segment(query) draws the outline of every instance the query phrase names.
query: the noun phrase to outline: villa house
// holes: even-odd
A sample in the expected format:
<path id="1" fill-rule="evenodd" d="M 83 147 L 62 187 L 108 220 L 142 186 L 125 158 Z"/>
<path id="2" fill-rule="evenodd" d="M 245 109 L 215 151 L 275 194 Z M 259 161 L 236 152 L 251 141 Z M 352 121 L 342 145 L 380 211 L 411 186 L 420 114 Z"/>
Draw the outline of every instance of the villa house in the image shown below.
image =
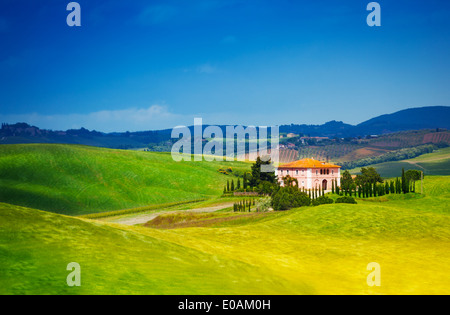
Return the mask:
<path id="1" fill-rule="evenodd" d="M 277 169 L 275 173 L 278 177 L 279 182 L 283 185 L 283 177 L 289 176 L 297 180 L 299 188 L 311 189 L 318 188 L 323 189 L 326 191 L 331 191 L 333 180 L 337 180 L 338 187 L 340 184 L 340 166 L 312 159 L 304 159 L 281 165 Z"/>

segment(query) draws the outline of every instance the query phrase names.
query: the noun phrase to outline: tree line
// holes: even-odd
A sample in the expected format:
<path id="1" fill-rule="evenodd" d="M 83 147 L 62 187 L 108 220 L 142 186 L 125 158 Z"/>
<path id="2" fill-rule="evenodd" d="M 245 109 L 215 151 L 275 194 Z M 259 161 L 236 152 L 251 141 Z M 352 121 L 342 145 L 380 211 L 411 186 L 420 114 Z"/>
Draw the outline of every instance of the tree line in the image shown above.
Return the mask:
<path id="1" fill-rule="evenodd" d="M 405 194 L 411 192 L 415 192 L 415 183 L 423 177 L 422 172 L 417 170 L 409 170 L 405 172 L 403 167 L 401 178 L 397 178 L 389 181 L 384 181 L 373 167 L 363 168 L 361 170 L 361 174 L 357 175 L 354 180 L 348 170 L 344 171 L 341 178 L 341 185 L 337 187 L 337 182 L 333 182 L 332 193 L 336 193 L 340 195 L 349 196 L 354 196 L 360 198 L 365 198 L 381 196 L 389 194 Z"/>

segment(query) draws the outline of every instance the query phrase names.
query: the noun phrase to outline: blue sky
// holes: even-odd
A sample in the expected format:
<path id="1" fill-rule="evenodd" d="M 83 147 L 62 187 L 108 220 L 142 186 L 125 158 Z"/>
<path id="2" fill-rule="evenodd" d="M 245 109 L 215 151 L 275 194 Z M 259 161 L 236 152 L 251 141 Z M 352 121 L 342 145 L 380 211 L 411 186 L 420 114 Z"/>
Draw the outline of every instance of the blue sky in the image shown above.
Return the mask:
<path id="1" fill-rule="evenodd" d="M 230 124 L 265 125 L 299 123 L 318 124 L 334 120 L 355 124 L 379 115 L 411 107 L 450 105 L 450 3 L 446 1 L 378 1 L 381 6 L 381 27 L 369 27 L 366 23 L 368 1 L 228 0 L 171 0 L 157 1 L 81 0 L 81 27 L 69 27 L 66 23 L 68 0 L 1 0 L 0 8 L 0 122 L 24 121 L 43 128 L 62 129 L 85 127 L 102 131 L 127 131 L 172 128 L 177 125 L 192 125 L 194 117 L 202 117 L 205 124 Z"/>

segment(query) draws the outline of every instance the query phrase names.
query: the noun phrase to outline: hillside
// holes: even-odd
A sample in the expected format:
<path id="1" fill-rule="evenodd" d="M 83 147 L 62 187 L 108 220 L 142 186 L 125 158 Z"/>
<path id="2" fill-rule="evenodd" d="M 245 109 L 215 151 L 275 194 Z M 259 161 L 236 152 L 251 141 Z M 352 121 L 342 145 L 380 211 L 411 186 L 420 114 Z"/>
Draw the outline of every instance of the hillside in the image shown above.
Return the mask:
<path id="1" fill-rule="evenodd" d="M 58 131 L 46 130 L 23 123 L 3 124 L 0 130 L 0 144 L 45 143 L 54 143 L 77 144 L 120 149 L 136 149 L 149 148 L 153 151 L 169 151 L 172 143 L 171 134 L 171 129 L 134 132 L 120 132 L 106 133 L 87 130 L 83 128 L 75 130 Z M 291 133 L 304 135 L 313 137 L 348 138 L 364 137 L 368 135 L 379 135 L 401 131 L 442 128 L 450 130 L 450 106 L 431 106 L 430 107 L 412 108 L 376 117 L 356 125 L 347 124 L 341 121 L 331 121 L 321 125 L 298 124 L 298 122 L 280 126 L 280 133 L 284 134 Z M 225 135 L 225 126 L 219 126 Z M 192 125 L 189 130 L 193 131 Z M 208 126 L 204 125 L 203 130 Z"/>
<path id="2" fill-rule="evenodd" d="M 431 153 L 422 155 L 416 158 L 399 161 L 381 163 L 367 166 L 368 167 L 375 167 L 382 177 L 391 178 L 401 176 L 401 169 L 404 168 L 405 170 L 414 169 L 423 171 L 425 175 L 450 175 L 450 148 L 443 148 Z M 353 174 L 358 174 L 361 168 L 356 168 L 349 171 Z"/>
<path id="3" fill-rule="evenodd" d="M 450 239 L 450 219 L 447 205 L 450 197 L 450 178 L 428 176 L 426 180 L 425 195 L 391 196 L 387 199 L 371 198 L 356 205 L 334 204 L 275 213 L 263 218 L 241 220 L 235 224 L 165 230 L 137 226 L 133 227 L 85 220 L 0 203 L 0 264 L 2 271 L 0 294 L 102 294 L 355 294 L 449 294 L 447 265 L 450 258 L 448 243 Z M 82 287 L 70 288 L 65 285 L 67 263 L 77 261 L 82 269 Z M 367 287 L 366 280 L 368 273 L 366 267 L 369 262 L 378 262 L 381 267 L 381 287 Z"/>
<path id="4" fill-rule="evenodd" d="M 433 106 L 431 107 L 412 108 L 403 110 L 390 114 L 382 115 L 371 119 L 357 125 L 354 131 L 357 134 L 364 134 L 368 135 L 373 134 L 381 134 L 407 130 L 417 130 L 431 128 L 443 128 L 450 129 L 450 106 Z"/>
<path id="5" fill-rule="evenodd" d="M 247 264 L 238 260 L 210 254 L 134 231 L 127 231 L 122 229 L 46 212 L 0 203 L 0 267 L 2 276 L 0 278 L 0 294 L 201 294 L 237 292 L 248 294 L 286 293 L 292 291 L 302 293 L 308 293 L 299 286 L 293 286 L 284 279 L 271 275 L 263 268 Z M 70 288 L 66 284 L 67 271 L 66 266 L 71 262 L 77 262 L 81 265 L 82 286 Z M 254 282 L 257 279 L 262 287 L 255 287 Z"/>
<path id="6" fill-rule="evenodd" d="M 280 153 L 280 160 L 284 163 L 292 161 L 301 158 L 309 158 L 313 157 L 322 160 L 330 160 L 336 163 L 341 163 L 382 156 L 391 152 L 403 149 L 418 148 L 425 145 L 433 144 L 441 146 L 446 146 L 450 145 L 450 132 L 445 130 L 439 131 L 427 129 L 422 130 L 404 131 L 387 134 L 374 137 L 346 139 L 323 139 L 319 141 L 313 139 L 305 141 L 309 143 L 303 143 L 301 137 L 286 139 L 297 147 L 294 149 L 282 149 Z"/>
<path id="7" fill-rule="evenodd" d="M 43 210 L 72 215 L 115 210 L 219 196 L 226 182 L 230 177 L 219 173 L 217 169 L 232 167 L 235 171 L 249 168 L 248 164 L 236 162 L 211 163 L 191 162 L 174 162 L 169 153 L 140 152 L 105 149 L 85 146 L 42 144 L 31 144 L 27 145 L 0 145 L 0 202 L 30 207 Z"/>
<path id="8" fill-rule="evenodd" d="M 354 137 L 370 135 L 378 135 L 395 132 L 402 131 L 426 129 L 434 129 L 439 128 L 450 129 L 450 106 L 430 106 L 428 107 L 412 108 L 403 110 L 390 114 L 381 115 L 355 125 L 347 124 L 339 121 L 332 121 L 321 125 L 293 124 L 280 126 L 280 132 L 285 133 L 290 133 L 303 134 L 315 137 Z"/>

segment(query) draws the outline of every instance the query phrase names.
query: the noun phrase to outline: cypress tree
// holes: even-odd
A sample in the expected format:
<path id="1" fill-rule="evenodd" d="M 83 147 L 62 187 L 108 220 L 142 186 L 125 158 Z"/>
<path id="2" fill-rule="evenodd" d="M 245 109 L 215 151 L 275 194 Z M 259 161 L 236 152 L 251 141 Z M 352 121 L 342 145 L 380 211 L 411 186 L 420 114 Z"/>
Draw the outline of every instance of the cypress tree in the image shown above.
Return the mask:
<path id="1" fill-rule="evenodd" d="M 229 180 L 227 180 L 227 192 L 230 192 L 230 187 Z"/>
<path id="2" fill-rule="evenodd" d="M 402 191 L 405 195 L 407 192 L 407 182 L 405 174 L 404 168 L 402 168 Z"/>
<path id="3" fill-rule="evenodd" d="M 241 187 L 240 179 L 238 177 L 237 184 L 237 189 L 238 191 Z"/>
<path id="4" fill-rule="evenodd" d="M 234 180 L 232 180 L 231 183 L 231 191 L 234 191 L 235 189 Z"/>
<path id="5" fill-rule="evenodd" d="M 332 180 L 332 194 L 334 194 L 335 193 L 334 180 Z"/>
<path id="6" fill-rule="evenodd" d="M 246 189 L 247 187 L 247 173 L 244 173 L 243 178 L 243 188 Z"/>

